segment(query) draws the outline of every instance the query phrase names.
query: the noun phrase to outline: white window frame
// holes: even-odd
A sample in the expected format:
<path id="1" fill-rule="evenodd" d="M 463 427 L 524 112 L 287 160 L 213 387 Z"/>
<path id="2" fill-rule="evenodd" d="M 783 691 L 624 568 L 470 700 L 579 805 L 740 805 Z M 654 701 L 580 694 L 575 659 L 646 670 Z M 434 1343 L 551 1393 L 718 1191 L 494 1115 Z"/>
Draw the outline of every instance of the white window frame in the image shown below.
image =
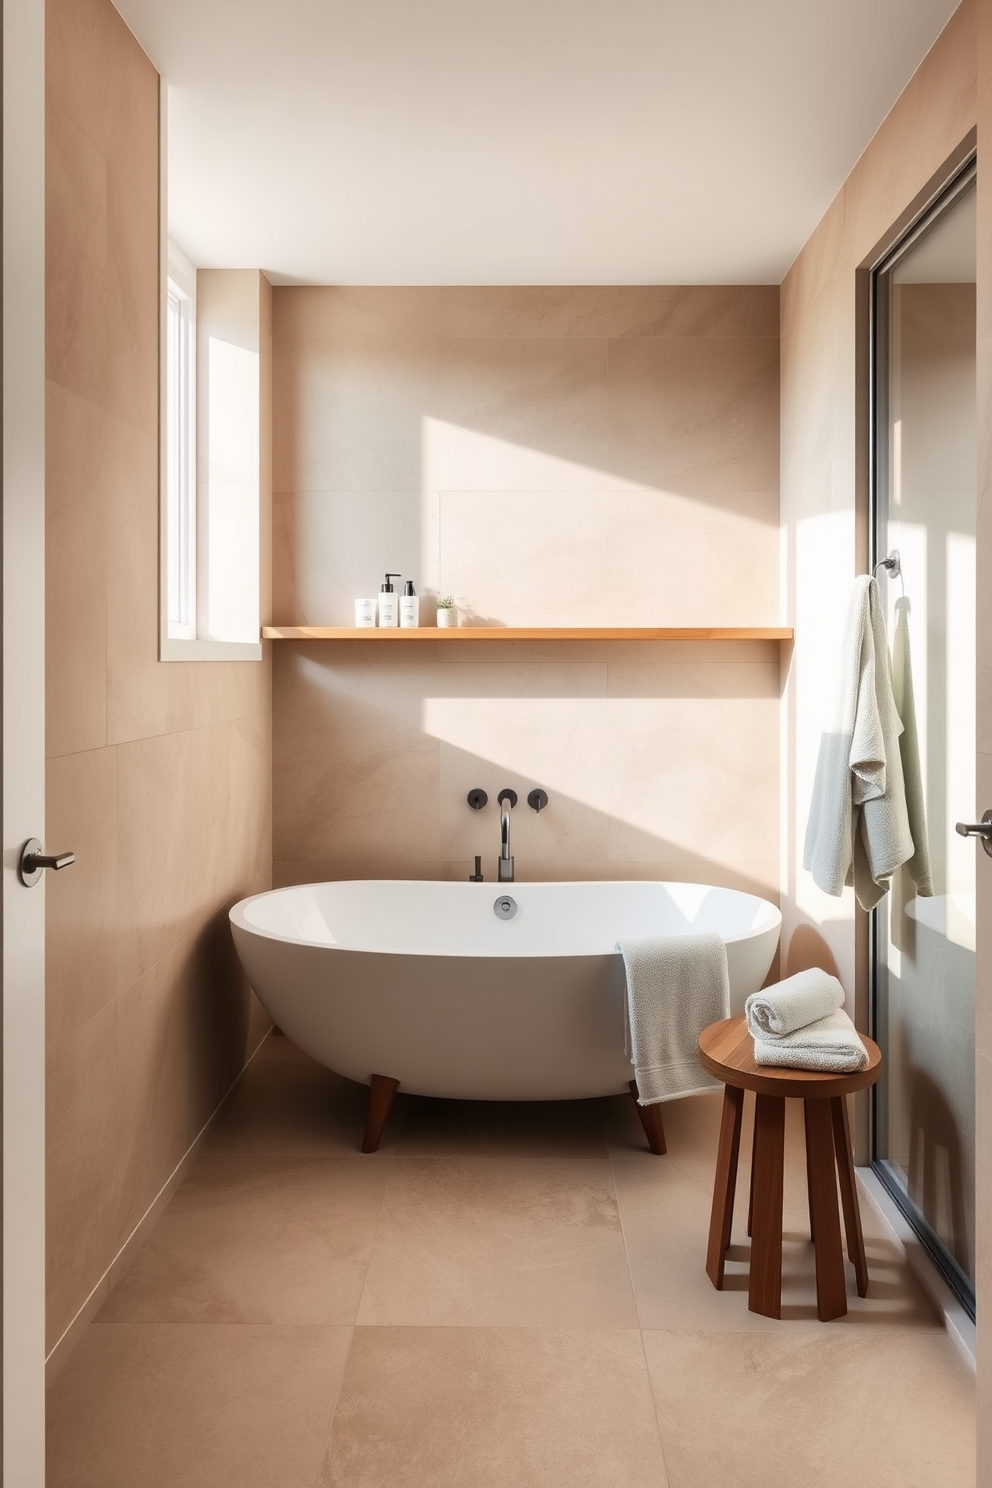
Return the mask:
<path id="1" fill-rule="evenodd" d="M 159 630 L 159 660 L 163 662 L 184 661 L 261 661 L 263 653 L 260 632 L 257 641 L 218 640 L 201 636 L 197 623 L 197 597 L 208 575 L 197 572 L 197 535 L 205 516 L 198 498 L 198 469 L 196 427 L 196 363 L 197 359 L 196 268 L 168 236 L 168 163 L 167 158 L 168 90 L 163 81 L 160 90 L 160 305 Z M 186 326 L 182 336 L 186 360 L 181 380 L 182 409 L 178 427 L 170 431 L 169 404 L 169 297 L 174 288 L 186 314 Z M 170 446 L 175 445 L 177 465 L 175 488 L 170 490 Z M 174 622 L 170 624 L 170 597 L 174 598 L 184 596 Z M 169 497 L 175 497 L 178 504 L 174 508 Z"/>
<path id="2" fill-rule="evenodd" d="M 196 272 L 174 244 L 170 243 L 166 292 L 165 502 L 166 512 L 166 638 L 170 640 L 196 641 L 197 637 L 196 617 L 197 599 L 196 550 L 197 517 L 196 420 Z"/>

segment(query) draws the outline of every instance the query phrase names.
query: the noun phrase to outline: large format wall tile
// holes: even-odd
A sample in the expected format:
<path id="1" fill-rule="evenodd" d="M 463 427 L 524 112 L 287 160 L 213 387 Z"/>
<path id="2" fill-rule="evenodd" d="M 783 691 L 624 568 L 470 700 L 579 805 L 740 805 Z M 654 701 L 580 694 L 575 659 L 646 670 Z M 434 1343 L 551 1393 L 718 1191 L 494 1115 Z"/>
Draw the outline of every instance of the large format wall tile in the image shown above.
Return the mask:
<path id="1" fill-rule="evenodd" d="M 431 606 L 422 596 L 425 545 L 432 540 L 436 549 L 436 531 L 425 532 L 425 503 L 408 491 L 300 490 L 276 493 L 273 516 L 273 610 L 278 623 L 288 615 L 301 624 L 353 626 L 355 598 L 376 598 L 386 571 L 411 576 L 422 599 L 422 622 L 430 618 Z"/>
<path id="2" fill-rule="evenodd" d="M 126 988 L 192 931 L 203 907 L 213 908 L 224 895 L 228 868 L 226 835 L 229 819 L 228 787 L 230 762 L 228 725 L 159 736 L 119 746 L 119 985 Z"/>
<path id="3" fill-rule="evenodd" d="M 109 408 L 120 417 L 157 437 L 159 414 L 159 374 L 158 355 L 159 333 L 159 203 L 135 193 L 129 181 L 111 171 L 108 184 L 107 301 L 109 348 L 107 398 Z"/>
<path id="4" fill-rule="evenodd" d="M 89 139 L 50 99 L 46 113 L 46 374 L 53 382 L 105 407 L 108 352 L 107 335 L 107 248 L 108 214 L 106 161 Z"/>
<path id="5" fill-rule="evenodd" d="M 49 380 L 46 384 L 46 669 L 46 753 L 48 757 L 99 748 L 107 742 L 107 533 L 109 488 L 113 481 L 115 420 L 93 403 Z"/>
<path id="6" fill-rule="evenodd" d="M 52 845 L 76 849 L 77 866 L 49 883 L 47 900 L 49 1100 L 49 1340 L 60 1338 L 269 1026 L 234 957 L 225 911 L 234 900 L 271 883 L 271 657 L 260 663 L 163 664 L 158 661 L 159 527 L 159 78 L 110 0 L 47 0 L 46 355 L 47 382 L 46 611 L 47 834 Z M 259 300 L 269 303 L 257 273 L 244 275 Z M 268 378 L 267 342 L 259 348 Z"/>
<path id="7" fill-rule="evenodd" d="M 117 939 L 118 917 L 117 874 L 118 834 L 117 809 L 117 751 L 112 748 L 84 752 L 50 760 L 46 772 L 46 835 L 57 850 L 73 849 L 77 860 L 72 869 L 49 876 L 46 886 L 46 1042 L 51 1051 L 115 998 L 117 991 Z"/>
<path id="8" fill-rule="evenodd" d="M 712 338 L 656 339 L 636 338 L 610 343 L 610 457 L 616 473 L 650 486 L 714 502 L 746 492 L 778 489 L 778 426 L 774 411 L 777 407 L 779 346 L 777 336 L 758 339 L 716 339 Z"/>
<path id="9" fill-rule="evenodd" d="M 113 1001 L 57 1046 L 46 1064 L 46 1123 L 47 1347 L 54 1345 L 117 1251 L 116 1176 L 118 1161 L 118 1055 L 117 1004 Z"/>
<path id="10" fill-rule="evenodd" d="M 777 286 L 632 286 L 369 287 L 365 286 L 306 287 L 276 296 L 274 328 L 275 340 L 288 343 L 359 335 L 420 340 L 434 337 L 516 339 L 721 336 L 777 336 L 780 323 Z"/>
<path id="11" fill-rule="evenodd" d="M 779 609 L 777 290 L 765 287 L 281 289 L 274 291 L 276 497 L 274 522 L 275 612 L 280 623 L 353 624 L 353 599 L 375 592 L 387 566 L 413 579 L 422 596 L 422 620 L 432 624 L 434 591 L 454 593 L 468 625 L 773 625 Z M 547 813 L 515 812 L 513 838 L 523 876 L 654 876 L 675 871 L 776 890 L 778 649 L 761 658 L 730 647 L 720 665 L 700 666 L 692 648 L 672 650 L 665 679 L 657 673 L 656 648 L 509 646 L 468 651 L 447 645 L 399 653 L 369 648 L 275 648 L 274 833 L 277 881 L 391 873 L 463 877 L 478 852 L 488 864 L 498 841 L 495 810 L 474 817 L 463 800 L 468 788 L 543 785 L 553 798 Z M 709 799 L 706 842 L 690 820 Z"/>
<path id="12" fill-rule="evenodd" d="M 608 357 L 606 340 L 534 339 L 454 340 L 443 344 L 438 418 L 425 436 L 423 480 L 427 488 L 463 490 L 565 490 L 602 483 L 595 473 L 609 469 Z"/>
<path id="13" fill-rule="evenodd" d="M 274 355 L 274 486 L 280 490 L 312 489 L 364 491 L 418 489 L 421 481 L 422 419 L 438 410 L 439 343 L 344 337 L 332 341 L 304 340 L 290 348 L 277 342 Z"/>

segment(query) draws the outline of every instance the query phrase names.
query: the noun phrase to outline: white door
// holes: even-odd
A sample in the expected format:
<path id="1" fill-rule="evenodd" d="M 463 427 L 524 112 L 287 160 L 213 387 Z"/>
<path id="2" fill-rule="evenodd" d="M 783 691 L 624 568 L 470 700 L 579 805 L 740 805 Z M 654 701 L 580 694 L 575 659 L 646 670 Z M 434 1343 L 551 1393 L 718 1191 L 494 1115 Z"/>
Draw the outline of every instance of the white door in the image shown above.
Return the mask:
<path id="1" fill-rule="evenodd" d="M 16 870 L 22 843 L 44 834 L 44 0 L 3 0 L 3 470 L 3 1112 L 3 1483 L 9 1488 L 44 1488 L 44 879 L 30 890 L 21 884 Z"/>

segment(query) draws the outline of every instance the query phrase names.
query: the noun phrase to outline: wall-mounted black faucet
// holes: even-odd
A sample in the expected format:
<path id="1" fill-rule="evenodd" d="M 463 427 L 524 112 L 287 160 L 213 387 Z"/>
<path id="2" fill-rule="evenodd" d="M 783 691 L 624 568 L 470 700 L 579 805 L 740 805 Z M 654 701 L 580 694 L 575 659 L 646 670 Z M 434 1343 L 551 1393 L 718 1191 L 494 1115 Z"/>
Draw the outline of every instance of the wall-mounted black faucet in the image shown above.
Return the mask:
<path id="1" fill-rule="evenodd" d="M 485 807 L 488 802 L 488 796 L 486 791 L 481 788 L 472 788 L 467 795 L 467 802 L 473 810 L 478 811 Z"/>
<path id="2" fill-rule="evenodd" d="M 537 814 L 549 804 L 549 799 L 546 791 L 539 788 L 532 789 L 527 797 L 527 803 Z"/>
<path id="3" fill-rule="evenodd" d="M 500 856 L 497 862 L 497 878 L 499 883 L 514 882 L 514 859 L 510 852 L 510 813 L 517 803 L 517 794 L 512 788 L 505 788 L 498 794 L 498 802 L 500 806 L 501 838 L 501 847 Z"/>

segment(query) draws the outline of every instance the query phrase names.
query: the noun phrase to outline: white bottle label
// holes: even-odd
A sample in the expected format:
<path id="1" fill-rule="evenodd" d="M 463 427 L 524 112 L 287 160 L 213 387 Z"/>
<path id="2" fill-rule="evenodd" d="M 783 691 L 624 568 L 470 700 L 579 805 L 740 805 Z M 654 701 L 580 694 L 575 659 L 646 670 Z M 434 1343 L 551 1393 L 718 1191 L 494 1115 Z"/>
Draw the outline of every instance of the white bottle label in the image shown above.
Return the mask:
<path id="1" fill-rule="evenodd" d="M 419 628 L 419 596 L 403 596 L 400 602 L 400 628 Z"/>
<path id="2" fill-rule="evenodd" d="M 398 616 L 397 597 L 395 593 L 380 593 L 378 599 L 379 628 L 388 627 L 396 627 L 398 622 Z"/>

